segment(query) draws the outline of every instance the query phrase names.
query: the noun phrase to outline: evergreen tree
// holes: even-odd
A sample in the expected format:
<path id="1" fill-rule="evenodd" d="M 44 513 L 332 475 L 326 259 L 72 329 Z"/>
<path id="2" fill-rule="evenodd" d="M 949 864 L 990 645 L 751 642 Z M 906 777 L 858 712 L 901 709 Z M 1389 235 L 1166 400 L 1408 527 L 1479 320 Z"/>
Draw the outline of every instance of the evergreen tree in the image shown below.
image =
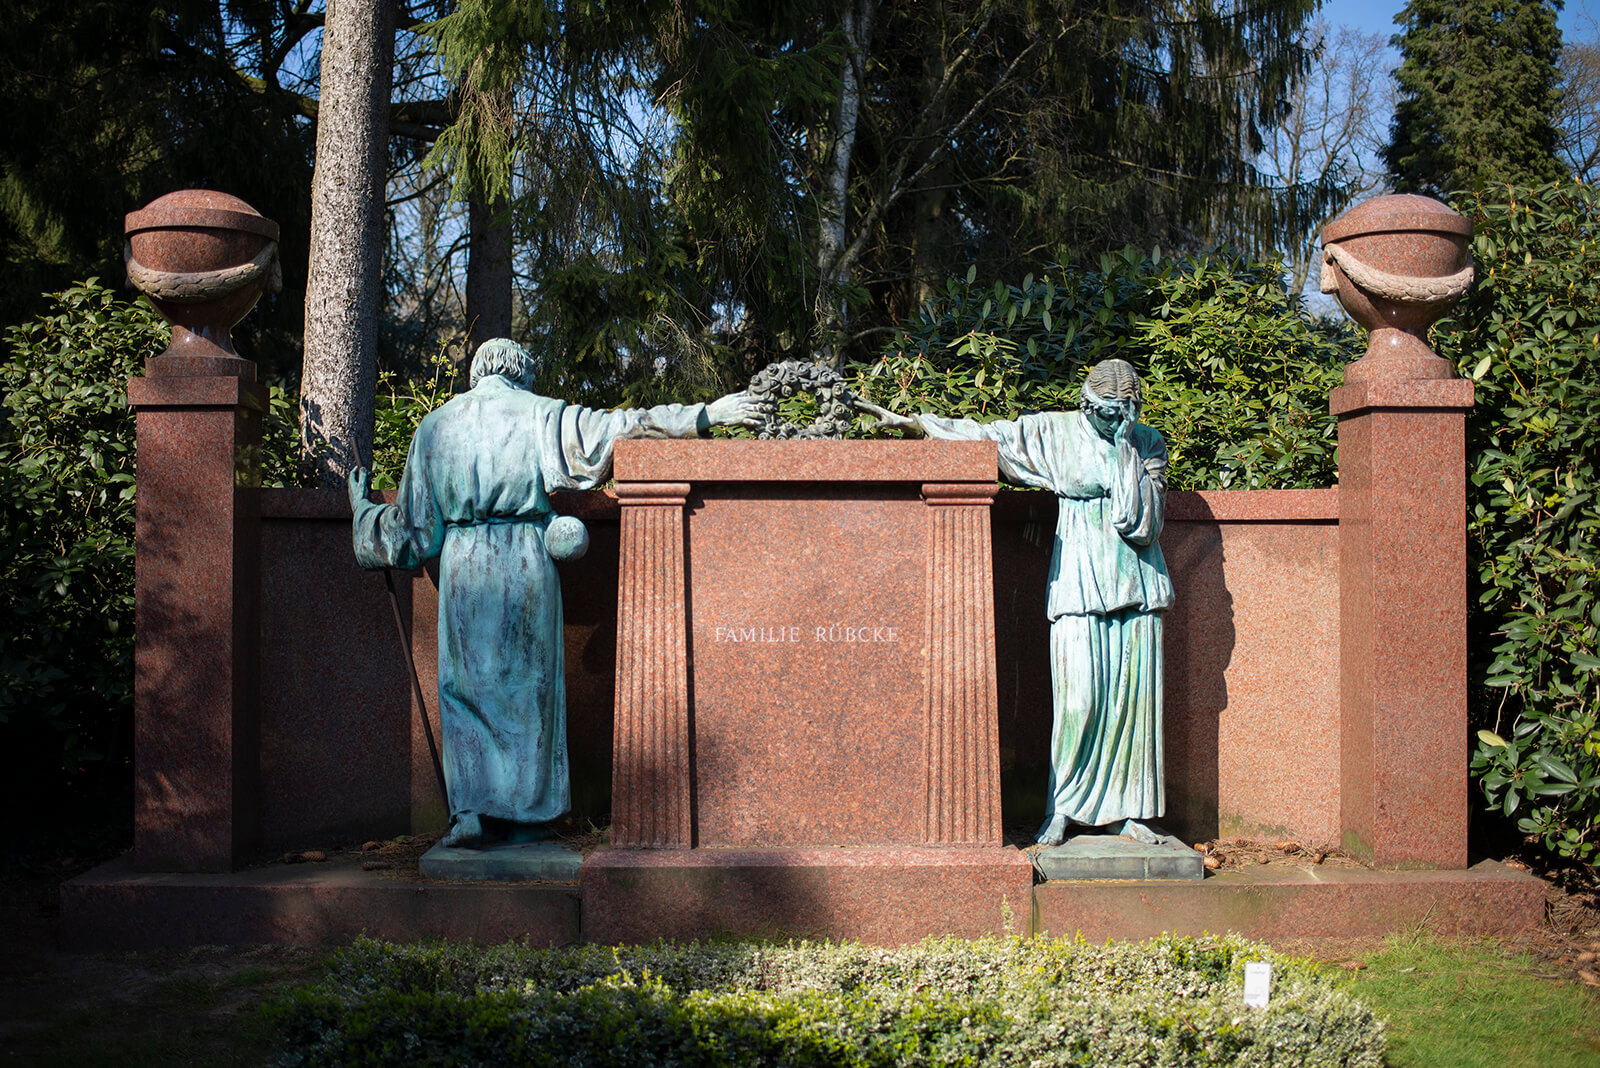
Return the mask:
<path id="1" fill-rule="evenodd" d="M 658 94 L 680 124 L 670 196 L 703 246 L 751 256 L 726 276 L 759 284 L 779 265 L 799 292 L 772 302 L 767 334 L 795 339 L 794 348 L 861 354 L 887 325 L 910 316 L 945 279 L 975 264 L 985 276 L 1021 274 L 1049 261 L 1078 261 L 1126 243 L 1190 249 L 1232 239 L 1270 249 L 1322 216 L 1336 197 L 1338 181 L 1276 188 L 1253 167 L 1267 130 L 1283 119 L 1311 55 L 1303 30 L 1316 4 L 1301 0 L 1108 3 L 1104 0 L 882 0 L 831 0 L 802 6 L 702 2 L 703 16 L 655 38 Z M 838 315 L 840 297 L 850 301 L 850 315 Z"/>
<path id="2" fill-rule="evenodd" d="M 514 235 L 508 264 L 495 262 L 493 239 L 482 242 L 489 268 L 514 275 L 518 290 L 511 331 L 543 351 L 539 390 L 587 404 L 650 403 L 694 392 L 712 396 L 738 381 L 739 371 L 724 379 L 728 353 L 709 328 L 725 298 L 725 264 L 694 243 L 692 220 L 675 210 L 664 192 L 673 171 L 666 113 L 651 103 L 649 42 L 675 24 L 672 11 L 651 0 L 628 0 L 598 5 L 548 0 L 462 0 L 425 31 L 434 43 L 455 110 L 427 160 L 449 173 L 453 197 L 485 202 L 477 216 L 507 217 Z M 723 93 L 730 103 L 740 96 L 739 86 Z M 467 273 L 469 306 L 475 278 Z"/>
<path id="3" fill-rule="evenodd" d="M 1141 0 L 1131 6 L 1100 0 L 693 0 L 667 5 L 640 0 L 596 8 L 548 0 L 525 9 L 499 0 L 462 0 L 436 30 L 446 67 L 461 89 L 460 119 L 438 142 L 455 171 L 533 172 L 570 159 L 581 167 L 523 187 L 522 219 L 532 221 L 536 247 L 553 233 L 598 235 L 599 259 L 580 249 L 550 259 L 540 302 L 561 293 L 573 332 L 550 316 L 550 354 L 559 365 L 587 359 L 569 346 L 611 321 L 621 336 L 640 338 L 632 323 L 669 320 L 679 353 L 713 353 L 727 385 L 778 355 L 860 356 L 886 327 L 910 314 L 952 273 L 1014 274 L 1133 242 L 1191 249 L 1230 239 L 1270 249 L 1320 219 L 1338 198 L 1338 179 L 1280 187 L 1254 169 L 1265 131 L 1283 119 L 1311 54 L 1303 31 L 1316 0 Z M 494 99 L 467 76 L 508 60 L 521 66 L 517 135 L 510 139 L 474 116 Z M 624 97 L 669 120 L 647 144 L 622 136 L 632 118 L 613 104 Z M 591 198 L 581 227 L 554 227 L 569 188 Z M 673 348 L 627 343 L 633 365 L 650 367 L 659 353 L 677 370 Z M 597 115 L 580 134 L 562 134 L 564 111 Z M 627 267 L 628 285 L 616 285 L 611 265 Z M 543 99 L 575 101 L 546 115 Z M 582 380 L 597 383 L 602 369 L 589 365 Z M 572 309 L 601 313 L 581 324 Z"/>
<path id="4" fill-rule="evenodd" d="M 1384 160 L 1396 190 L 1438 196 L 1495 183 L 1536 184 L 1563 176 L 1564 170 L 1556 155 L 1559 139 L 1554 117 L 1560 104 L 1558 0 L 1411 0 L 1398 19 L 1405 31 L 1393 39 L 1404 57 L 1395 77 L 1400 91 Z"/>
<path id="5" fill-rule="evenodd" d="M 8 101 L 7 137 L 0 138 L 0 259 L 7 281 L 0 293 L 0 325 L 19 322 L 43 309 L 47 293 L 94 274 L 113 287 L 122 283 L 123 215 L 182 186 L 220 188 L 243 198 L 281 225 L 285 292 L 267 300 L 234 333 L 241 348 L 276 371 L 288 370 L 297 357 L 311 155 L 309 128 L 288 101 L 250 84 L 254 66 L 236 66 L 228 29 L 230 16 L 216 0 L 171 0 L 134 4 L 111 0 L 0 0 L 0 19 L 6 27 L 6 47 L 0 55 L 0 95 Z M 260 6 L 268 0 L 240 0 L 236 7 Z"/>

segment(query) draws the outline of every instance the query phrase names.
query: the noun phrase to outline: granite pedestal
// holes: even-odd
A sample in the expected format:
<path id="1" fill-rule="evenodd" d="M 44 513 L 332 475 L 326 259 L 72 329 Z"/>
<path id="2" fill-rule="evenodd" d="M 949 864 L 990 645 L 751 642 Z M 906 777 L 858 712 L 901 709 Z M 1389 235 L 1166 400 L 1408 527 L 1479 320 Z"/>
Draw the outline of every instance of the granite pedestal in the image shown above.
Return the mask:
<path id="1" fill-rule="evenodd" d="M 136 413 L 137 455 L 134 693 L 135 751 L 135 863 L 146 870 L 225 871 L 243 864 L 259 839 L 259 566 L 258 457 L 265 390 L 254 381 L 253 365 L 234 357 L 235 374 L 181 374 L 186 358 L 162 355 L 148 361 L 148 375 L 128 381 L 128 402 Z"/>
<path id="2" fill-rule="evenodd" d="M 580 852 L 556 841 L 537 841 L 521 843 L 503 843 L 476 849 L 450 847 L 440 843 L 433 846 L 419 861 L 419 872 L 424 879 L 444 881 L 531 882 L 577 882 L 583 858 Z"/>
<path id="3" fill-rule="evenodd" d="M 581 887 L 600 940 L 774 930 L 810 931 L 890 940 L 943 930 L 994 931 L 1003 927 L 1001 900 L 1018 909 L 1031 882 L 1027 860 L 1002 842 L 1000 815 L 990 506 L 996 492 L 997 452 L 989 442 L 623 441 L 617 445 L 614 469 L 622 516 L 611 848 L 591 856 Z M 884 897 L 903 903 L 896 921 L 883 926 L 868 917 Z M 973 912 L 943 924 L 940 912 Z"/>
<path id="4" fill-rule="evenodd" d="M 1473 383 L 1464 379 L 1367 379 L 1334 389 L 1329 406 L 1339 420 L 1340 502 L 1341 823 L 1345 850 L 1381 866 L 1466 867 L 1468 790 L 1465 418 L 1475 396 Z"/>
<path id="5" fill-rule="evenodd" d="M 1044 847 L 1029 851 L 1034 867 L 1046 881 L 1203 879 L 1205 872 L 1203 856 L 1177 839 L 1167 835 L 1160 843 L 1149 844 L 1112 834 L 1086 834 L 1076 836 L 1055 847 Z"/>

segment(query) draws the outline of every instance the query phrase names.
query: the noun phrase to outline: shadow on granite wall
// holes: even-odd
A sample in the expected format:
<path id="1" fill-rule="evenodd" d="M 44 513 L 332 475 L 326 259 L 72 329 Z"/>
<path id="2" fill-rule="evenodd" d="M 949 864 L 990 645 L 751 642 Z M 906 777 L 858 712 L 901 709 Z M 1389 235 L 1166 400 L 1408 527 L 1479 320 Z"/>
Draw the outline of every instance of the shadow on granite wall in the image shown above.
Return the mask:
<path id="1" fill-rule="evenodd" d="M 1165 758 L 1167 809 L 1164 828 L 1187 842 L 1210 840 L 1218 836 L 1220 779 L 1219 762 L 1220 721 L 1230 702 L 1226 675 L 1235 651 L 1234 600 L 1227 583 L 1223 535 L 1208 506 L 1197 494 L 1192 496 L 1196 514 L 1182 522 L 1170 522 L 1161 540 L 1178 599 L 1166 616 L 1164 628 L 1165 674 Z"/>
<path id="2" fill-rule="evenodd" d="M 1179 596 L 1165 623 L 1165 748 L 1169 830 L 1193 841 L 1231 832 L 1238 820 L 1313 838 L 1329 834 L 1338 806 L 1337 513 L 1330 491 L 1284 491 L 1282 495 L 1172 493 L 1162 542 Z M 443 830 L 444 816 L 416 717 L 381 575 L 361 573 L 348 556 L 348 520 L 332 514 L 346 507 L 338 493 L 301 516 L 282 491 L 263 491 L 263 813 L 267 842 L 306 846 L 319 829 L 376 835 Z M 1042 817 L 1051 715 L 1045 588 L 1050 550 L 1023 535 L 1029 523 L 1053 531 L 1055 502 L 1049 494 L 1005 490 L 992 515 L 1000 759 L 1004 823 L 1008 833 L 1027 835 Z M 557 509 L 580 516 L 591 529 L 592 549 L 583 560 L 562 568 L 574 817 L 603 827 L 609 820 L 617 634 L 618 506 L 613 496 L 593 493 L 562 495 Z M 403 607 L 408 606 L 421 685 L 436 723 L 434 588 L 422 573 L 396 576 Z"/>

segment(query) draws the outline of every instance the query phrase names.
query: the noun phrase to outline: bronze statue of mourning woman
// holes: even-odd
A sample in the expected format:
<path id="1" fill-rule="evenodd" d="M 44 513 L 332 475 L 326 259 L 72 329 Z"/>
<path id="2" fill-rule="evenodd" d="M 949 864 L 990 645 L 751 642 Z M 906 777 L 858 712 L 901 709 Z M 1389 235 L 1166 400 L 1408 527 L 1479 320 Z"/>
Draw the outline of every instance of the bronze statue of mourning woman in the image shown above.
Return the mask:
<path id="1" fill-rule="evenodd" d="M 1173 587 L 1158 543 L 1165 512 L 1167 448 L 1159 432 L 1139 421 L 1143 401 L 1141 381 L 1129 363 L 1109 359 L 1089 369 L 1077 411 L 1040 413 L 986 423 L 926 415 L 901 416 L 862 400 L 856 403 L 888 428 L 937 438 L 993 440 L 998 445 L 1000 477 L 1008 482 L 1055 492 L 1059 507 L 1048 581 L 1053 710 L 1046 819 L 1035 836 L 1040 845 L 1060 845 L 1074 826 L 1106 829 L 1153 845 L 1163 839 L 1145 824 L 1165 814 L 1162 718 L 1162 613 L 1174 603 Z"/>

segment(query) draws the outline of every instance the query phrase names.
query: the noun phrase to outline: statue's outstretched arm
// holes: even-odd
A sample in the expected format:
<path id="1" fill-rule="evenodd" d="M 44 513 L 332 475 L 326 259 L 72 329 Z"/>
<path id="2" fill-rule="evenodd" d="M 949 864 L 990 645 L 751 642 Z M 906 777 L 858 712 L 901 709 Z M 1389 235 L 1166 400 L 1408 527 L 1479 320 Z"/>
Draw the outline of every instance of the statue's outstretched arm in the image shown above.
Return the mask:
<path id="1" fill-rule="evenodd" d="M 915 416 L 902 416 L 860 397 L 854 397 L 854 404 L 858 409 L 878 419 L 878 429 L 898 430 L 912 437 L 925 437 L 925 430 L 922 423 Z"/>

